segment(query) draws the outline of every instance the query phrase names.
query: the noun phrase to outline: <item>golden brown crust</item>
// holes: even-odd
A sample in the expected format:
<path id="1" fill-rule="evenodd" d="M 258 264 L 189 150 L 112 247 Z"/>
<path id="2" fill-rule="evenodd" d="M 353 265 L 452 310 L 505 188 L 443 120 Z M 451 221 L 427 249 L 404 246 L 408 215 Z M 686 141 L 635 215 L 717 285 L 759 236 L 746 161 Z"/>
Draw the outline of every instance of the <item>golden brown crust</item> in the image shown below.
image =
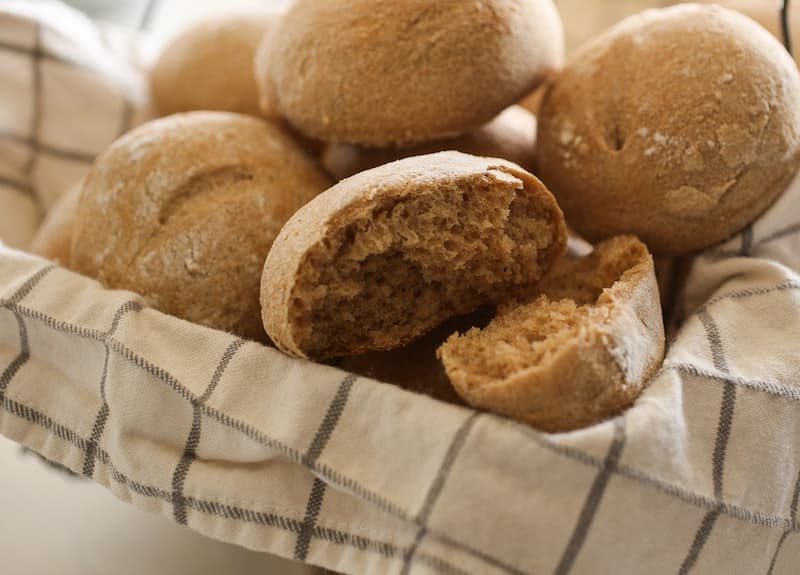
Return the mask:
<path id="1" fill-rule="evenodd" d="M 367 148 L 346 144 L 329 144 L 322 155 L 322 163 L 326 170 L 336 178 L 340 180 L 365 170 L 407 157 L 422 155 L 449 150 L 454 150 L 477 156 L 501 158 L 517 164 L 529 171 L 532 167 L 536 138 L 536 119 L 530 112 L 519 106 L 512 106 L 499 115 L 494 120 L 475 130 L 457 138 L 435 141 L 407 148 Z"/>
<path id="2" fill-rule="evenodd" d="M 650 10 L 626 20 L 583 47 L 548 90 L 540 110 L 536 165 L 543 180 L 552 188 L 571 224 L 591 242 L 622 233 L 635 233 L 658 255 L 680 255 L 699 250 L 731 237 L 756 217 L 783 192 L 800 164 L 800 73 L 781 45 L 762 28 L 740 14 L 715 6 L 681 5 L 660 10 Z"/>
<path id="3" fill-rule="evenodd" d="M 563 30 L 552 0 L 490 0 L 481 2 L 410 0 L 355 0 L 345 3 L 310 0 L 297 0 L 259 52 L 257 73 L 265 108 L 278 111 L 307 136 L 335 143 L 349 143 L 377 147 L 408 144 L 456 136 L 479 127 L 532 91 L 549 71 L 559 68 L 563 59 Z"/>
<path id="4" fill-rule="evenodd" d="M 539 279 L 556 257 L 565 251 L 566 233 L 562 215 L 552 196 L 537 179 L 514 164 L 496 159 L 478 158 L 453 151 L 409 158 L 360 173 L 339 183 L 298 211 L 279 234 L 265 263 L 262 284 L 263 324 L 276 346 L 293 355 L 318 359 L 399 347 L 452 316 L 468 313 Z"/>
<path id="5" fill-rule="evenodd" d="M 259 308 L 259 276 L 268 250 L 281 227 L 297 209 L 331 184 L 330 180 L 279 126 L 255 118 L 223 112 L 196 112 L 177 115 L 150 122 L 123 136 L 98 158 L 86 181 L 73 234 L 72 261 L 75 270 L 98 279 L 109 288 L 129 289 L 140 293 L 157 309 L 194 322 L 257 339 L 263 339 Z"/>
<path id="6" fill-rule="evenodd" d="M 50 260 L 64 267 L 69 267 L 71 263 L 71 239 L 77 211 L 78 204 L 84 182 L 80 182 L 65 192 L 50 209 L 31 243 L 30 252 Z"/>
<path id="7" fill-rule="evenodd" d="M 150 78 L 152 98 L 160 116 L 196 110 L 214 110 L 235 112 L 253 115 L 260 115 L 258 91 L 254 70 L 254 61 L 256 50 L 277 19 L 276 15 L 260 14 L 224 16 L 196 24 L 178 36 L 165 48 L 151 71 Z"/>
<path id="8" fill-rule="evenodd" d="M 600 244 L 593 253 L 582 260 L 562 258 L 535 291 L 538 297 L 528 304 L 509 303 L 501 307 L 497 316 L 487 328 L 454 335 L 440 348 L 439 355 L 456 390 L 469 404 L 520 420 L 546 431 L 566 431 L 590 425 L 617 413 L 632 403 L 661 364 L 664 351 L 664 330 L 652 259 L 644 245 L 631 236 L 622 236 Z"/>

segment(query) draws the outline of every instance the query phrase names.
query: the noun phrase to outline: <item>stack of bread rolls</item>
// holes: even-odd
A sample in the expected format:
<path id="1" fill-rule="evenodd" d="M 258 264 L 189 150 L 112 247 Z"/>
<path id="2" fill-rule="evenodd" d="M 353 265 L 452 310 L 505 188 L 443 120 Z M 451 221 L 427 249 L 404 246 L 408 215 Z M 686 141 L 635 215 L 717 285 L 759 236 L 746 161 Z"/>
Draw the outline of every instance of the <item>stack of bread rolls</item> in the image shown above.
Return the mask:
<path id="1" fill-rule="evenodd" d="M 136 290 L 155 308 L 193 322 L 266 341 L 292 356 L 327 362 L 437 397 L 508 416 L 550 432 L 568 431 L 609 418 L 631 405 L 661 364 L 666 344 L 652 252 L 665 258 L 690 255 L 739 233 L 781 194 L 800 164 L 800 73 L 780 43 L 751 19 L 717 6 L 683 5 L 634 15 L 586 44 L 565 65 L 562 24 L 552 0 L 423 1 L 355 0 L 345 3 L 297 0 L 279 17 L 232 17 L 194 27 L 167 47 L 151 72 L 152 98 L 164 116 L 123 136 L 98 158 L 90 175 L 40 231 L 36 251 L 111 287 Z M 538 119 L 515 104 L 541 87 L 543 97 Z"/>

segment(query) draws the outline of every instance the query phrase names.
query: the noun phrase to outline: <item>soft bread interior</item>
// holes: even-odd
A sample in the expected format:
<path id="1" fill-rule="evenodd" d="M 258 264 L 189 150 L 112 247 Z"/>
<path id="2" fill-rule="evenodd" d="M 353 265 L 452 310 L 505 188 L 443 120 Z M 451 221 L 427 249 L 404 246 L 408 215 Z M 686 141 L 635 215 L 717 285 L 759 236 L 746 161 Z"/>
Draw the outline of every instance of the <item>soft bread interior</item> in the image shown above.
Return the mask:
<path id="1" fill-rule="evenodd" d="M 634 238 L 622 236 L 601 243 L 590 255 L 579 259 L 561 258 L 546 277 L 536 288 L 531 300 L 524 302 L 512 302 L 502 305 L 495 319 L 483 330 L 475 328 L 463 334 L 455 334 L 438 350 L 447 372 L 462 395 L 478 387 L 505 385 L 508 380 L 529 370 L 546 370 L 554 357 L 567 347 L 587 338 L 590 330 L 600 328 L 611 320 L 619 304 L 613 292 L 614 286 L 632 280 L 649 256 L 646 247 Z"/>
<path id="2" fill-rule="evenodd" d="M 290 315 L 293 319 L 295 342 L 312 357 L 328 357 L 397 347 L 432 329 L 450 316 L 468 313 L 484 305 L 494 303 L 511 295 L 511 288 L 534 283 L 546 272 L 556 254 L 563 249 L 563 228 L 555 222 L 552 205 L 526 189 L 526 182 L 505 167 L 415 190 L 399 197 L 389 197 L 357 207 L 359 215 L 344 225 L 332 221 L 330 227 L 336 230 L 306 254 L 309 265 L 302 265 L 292 294 Z"/>
<path id="3" fill-rule="evenodd" d="M 436 351 L 454 332 L 467 330 L 476 326 L 485 327 L 495 314 L 495 307 L 486 307 L 466 316 L 459 316 L 448 320 L 423 336 L 402 347 L 386 351 L 377 351 L 341 358 L 336 364 L 347 371 L 388 383 L 450 403 L 464 405 L 464 402 L 451 385 L 443 366 L 436 356 Z"/>

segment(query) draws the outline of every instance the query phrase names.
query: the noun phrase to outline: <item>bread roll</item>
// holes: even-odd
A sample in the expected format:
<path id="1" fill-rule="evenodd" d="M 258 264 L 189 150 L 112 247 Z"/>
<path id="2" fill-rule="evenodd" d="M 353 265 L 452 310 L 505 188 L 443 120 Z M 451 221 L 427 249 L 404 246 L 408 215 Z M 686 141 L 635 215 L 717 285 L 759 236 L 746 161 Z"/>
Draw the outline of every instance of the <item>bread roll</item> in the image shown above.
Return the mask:
<path id="1" fill-rule="evenodd" d="M 407 148 L 365 148 L 346 144 L 328 145 L 322 157 L 323 166 L 337 179 L 343 179 L 359 172 L 403 158 L 449 150 L 454 150 L 478 156 L 502 158 L 517 164 L 526 169 L 531 169 L 533 160 L 536 138 L 536 119 L 530 112 L 519 106 L 512 106 L 488 123 L 476 130 L 457 138 L 435 141 Z"/>
<path id="2" fill-rule="evenodd" d="M 71 263 L 71 240 L 83 184 L 83 180 L 64 193 L 50 209 L 31 243 L 30 249 L 31 253 L 48 259 L 64 267 L 69 267 Z"/>
<path id="3" fill-rule="evenodd" d="M 633 236 L 612 238 L 599 245 L 591 255 L 581 259 L 562 258 L 536 290 L 539 296 L 530 303 L 509 303 L 501 307 L 497 316 L 484 330 L 473 329 L 462 335 L 454 334 L 439 350 L 439 354 L 456 391 L 470 405 L 517 419 L 549 432 L 568 431 L 596 423 L 619 412 L 632 403 L 660 366 L 664 352 L 664 329 L 652 259 L 645 246 Z"/>
<path id="4" fill-rule="evenodd" d="M 123 136 L 99 157 L 86 180 L 73 233 L 72 254 L 73 269 L 100 280 L 106 287 L 128 289 L 142 294 L 154 308 L 194 322 L 255 339 L 263 339 L 259 308 L 259 278 L 265 257 L 280 228 L 297 209 L 331 184 L 329 179 L 290 137 L 276 125 L 251 117 L 223 112 L 193 112 L 152 121 Z"/>
<path id="5" fill-rule="evenodd" d="M 532 91 L 549 72 L 560 67 L 563 59 L 563 30 L 552 0 L 483 0 L 479 2 L 411 0 L 353 0 L 347 3 L 315 0 L 296 0 L 259 52 L 256 71 L 266 110 L 276 110 L 306 135 L 329 142 L 357 144 L 374 147 L 404 145 L 456 136 L 479 127 Z"/>
<path id="6" fill-rule="evenodd" d="M 279 348 L 295 356 L 322 359 L 400 347 L 450 318 L 496 302 L 537 281 L 565 249 L 566 235 L 563 217 L 552 196 L 538 180 L 514 164 L 500 160 L 473 157 L 457 152 L 445 152 L 409 158 L 360 173 L 339 183 L 298 211 L 279 234 L 265 263 L 262 285 L 263 320 L 268 334 Z"/>
<path id="7" fill-rule="evenodd" d="M 150 74 L 152 98 L 160 116 L 195 110 L 219 110 L 255 115 L 260 113 L 258 90 L 254 73 L 254 59 L 257 48 L 277 17 L 270 14 L 224 16 L 194 25 L 175 38 L 162 52 Z"/>
<path id="8" fill-rule="evenodd" d="M 749 18 L 717 6 L 681 5 L 660 10 L 652 10 L 627 19 L 583 48 L 551 86 L 541 106 L 537 147 L 537 171 L 555 194 L 568 219 L 580 234 L 594 242 L 621 233 L 635 233 L 658 255 L 680 255 L 699 250 L 729 238 L 758 216 L 785 190 L 800 164 L 800 73 L 780 43 Z"/>

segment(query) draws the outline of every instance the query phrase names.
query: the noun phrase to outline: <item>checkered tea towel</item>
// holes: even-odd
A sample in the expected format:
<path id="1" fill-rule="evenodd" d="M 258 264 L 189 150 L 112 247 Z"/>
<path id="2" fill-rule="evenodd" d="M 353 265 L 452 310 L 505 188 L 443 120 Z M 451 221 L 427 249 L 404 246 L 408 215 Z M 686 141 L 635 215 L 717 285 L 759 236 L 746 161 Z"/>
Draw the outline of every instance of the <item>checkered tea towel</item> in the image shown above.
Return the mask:
<path id="1" fill-rule="evenodd" d="M 102 289 L 97 283 L 10 248 L 0 250 L 0 433 L 107 487 L 120 498 L 214 538 L 351 573 L 460 575 L 749 573 L 795 574 L 800 564 L 800 352 L 800 178 L 774 206 L 740 236 L 696 258 L 681 303 L 685 318 L 662 369 L 633 407 L 616 419 L 570 434 L 548 435 L 499 417 L 445 404 L 395 387 L 289 357 L 273 349 L 181 321 L 147 308 L 136 294 Z M 26 18 L 13 18 L 3 4 L 1 58 L 19 60 L 20 77 L 0 77 L 2 91 L 38 77 L 42 102 L 48 101 L 49 74 L 73 74 L 72 57 L 47 58 L 55 23 L 32 9 Z M 63 120 L 43 113 L 34 138 L 25 135 L 18 156 L 2 155 L 6 164 L 16 158 L 21 176 L 33 149 L 42 162 L 50 158 L 40 142 L 89 156 L 98 150 L 81 142 L 106 110 L 91 106 L 81 111 L 74 139 L 50 140 L 49 125 Z M 20 108 L 2 118 L 26 116 L 28 104 L 0 91 L 0 109 Z M 40 72 L 25 75 L 22 60 Z"/>
<path id="2" fill-rule="evenodd" d="M 0 239 L 9 245 L 24 248 L 33 236 L 43 214 L 65 190 L 76 184 L 88 170 L 95 157 L 119 136 L 149 117 L 143 71 L 144 61 L 152 56 L 151 43 L 139 40 L 112 27 L 99 25 L 59 2 L 0 1 Z"/>

